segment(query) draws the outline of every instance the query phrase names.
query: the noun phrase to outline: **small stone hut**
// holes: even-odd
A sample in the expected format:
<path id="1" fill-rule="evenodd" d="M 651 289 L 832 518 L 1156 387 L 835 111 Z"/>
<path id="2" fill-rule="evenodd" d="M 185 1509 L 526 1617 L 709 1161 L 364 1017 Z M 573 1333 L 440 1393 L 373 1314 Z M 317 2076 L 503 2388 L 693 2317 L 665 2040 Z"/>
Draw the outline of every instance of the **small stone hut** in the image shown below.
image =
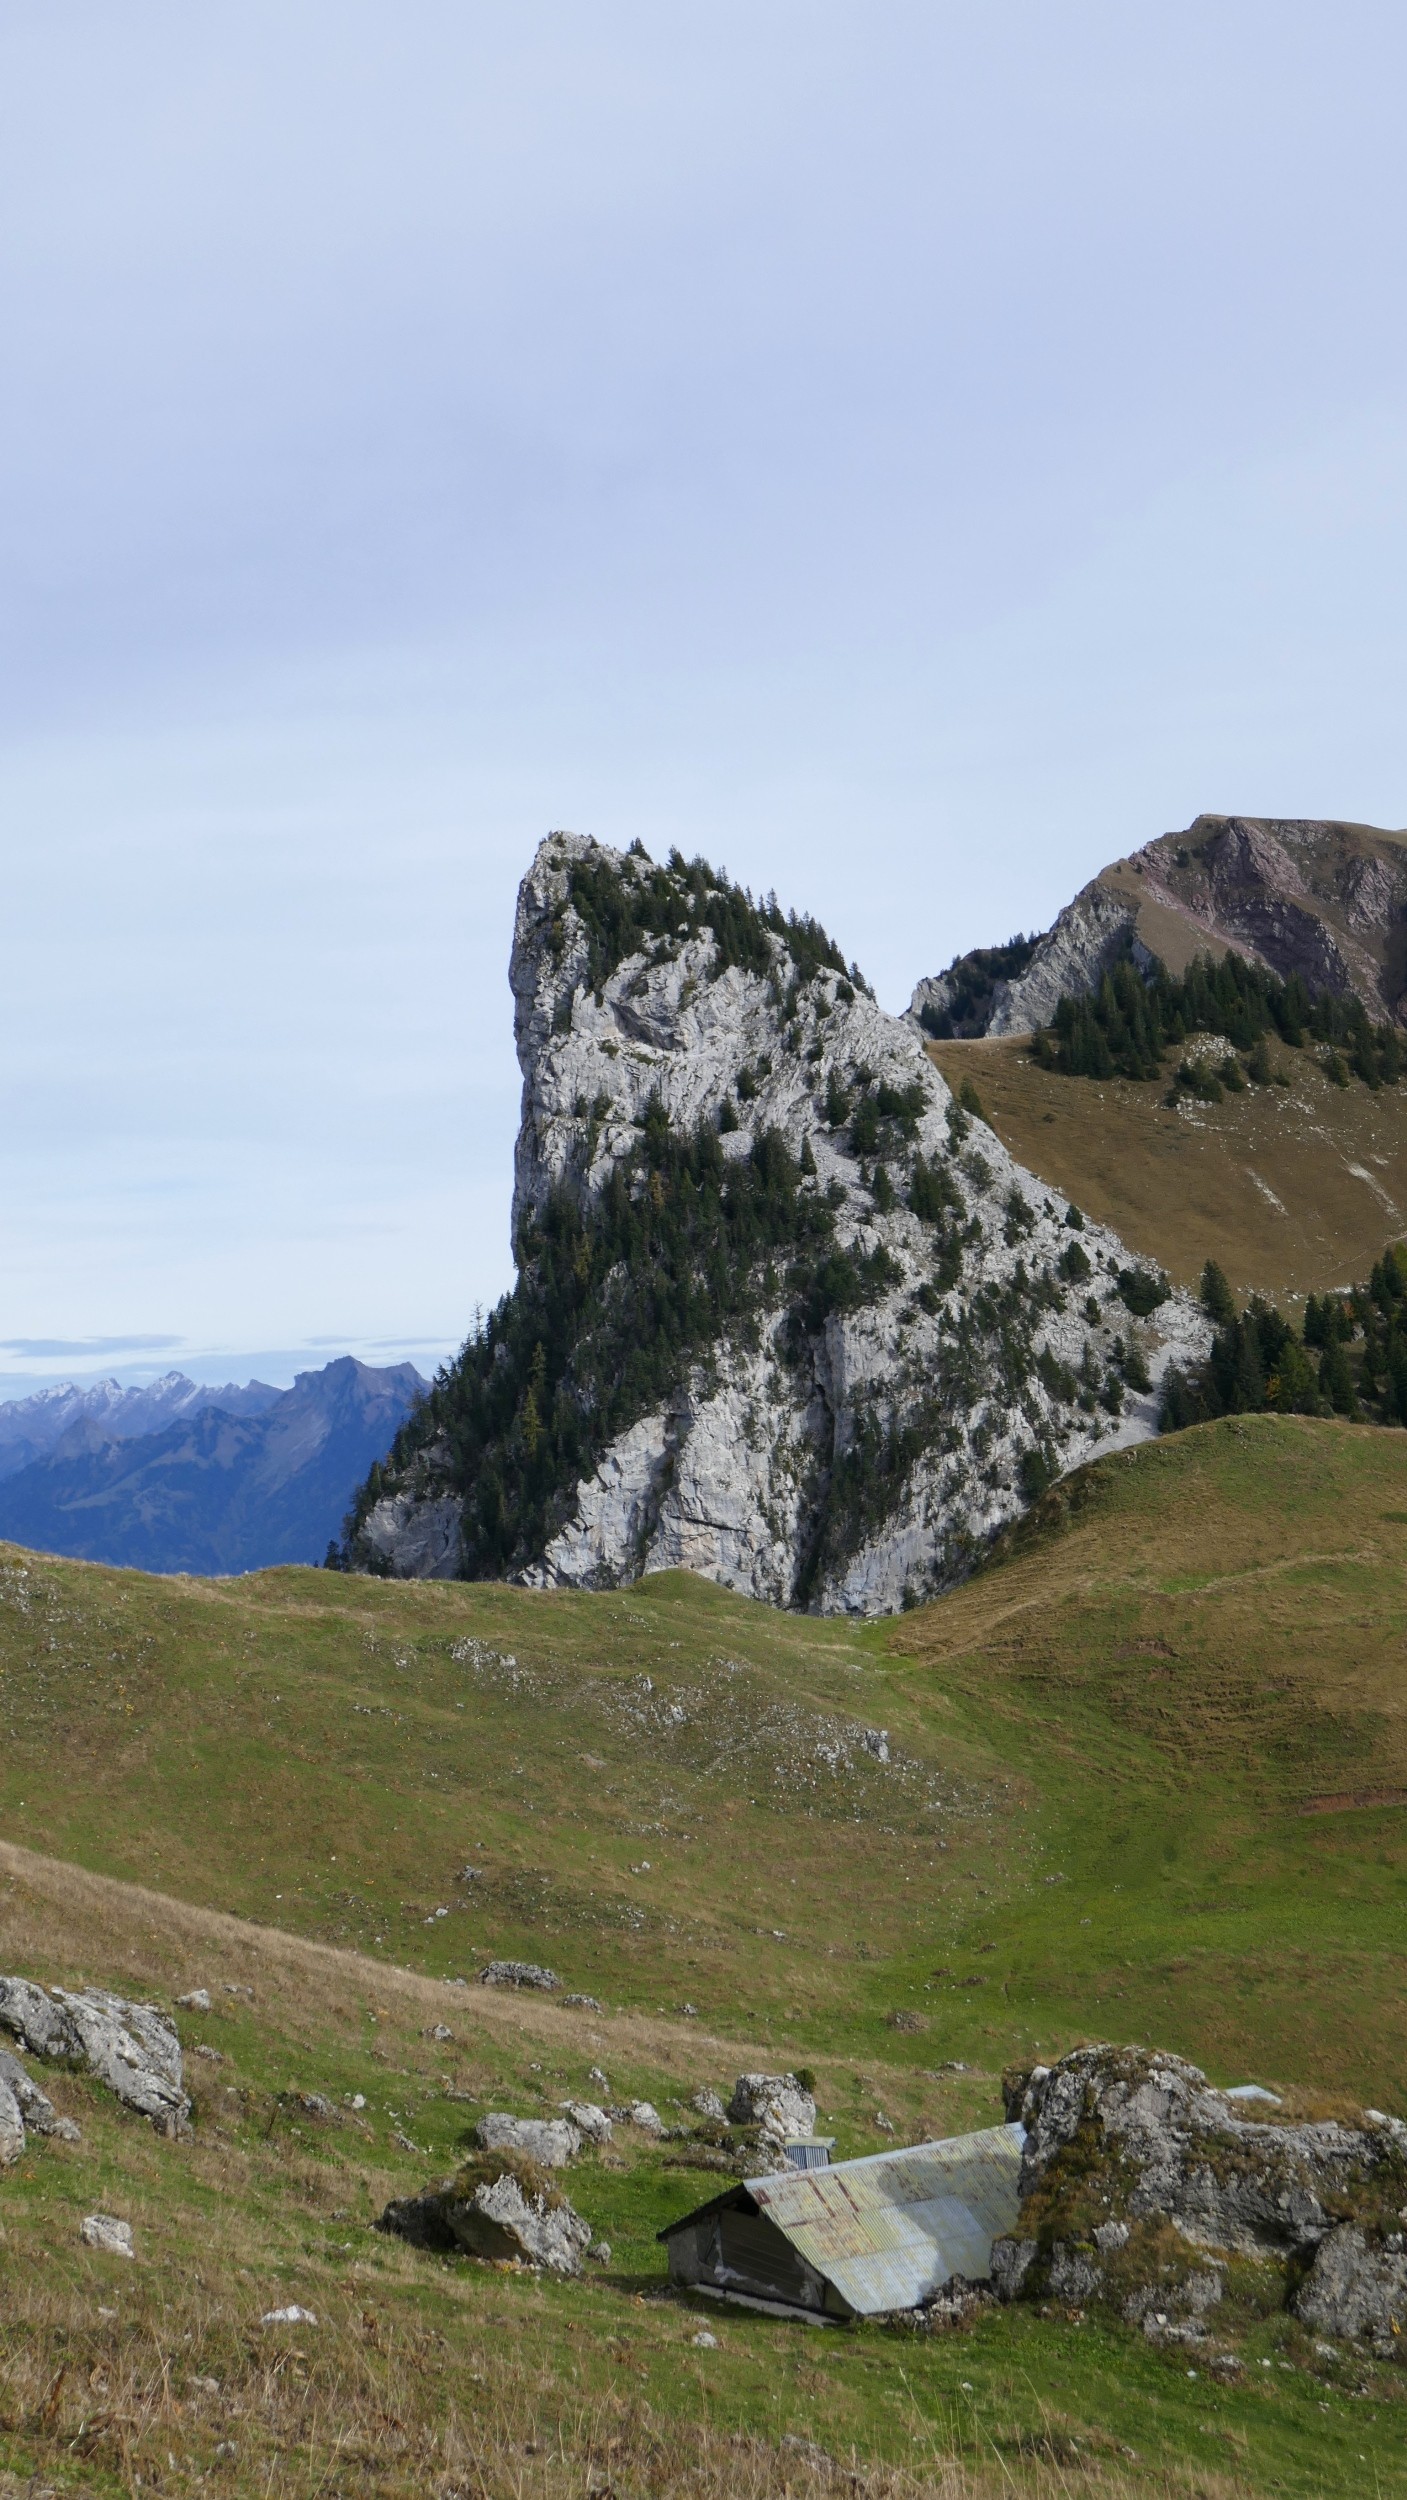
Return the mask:
<path id="1" fill-rule="evenodd" d="M 682 2217 L 658 2235 L 668 2249 L 670 2281 L 682 2288 L 815 2321 L 904 2310 L 923 2303 L 955 2275 L 982 2281 L 989 2273 L 992 2241 L 1016 2228 L 1023 2129 L 1013 2124 L 809 2170 L 794 2169 L 745 2180 Z"/>

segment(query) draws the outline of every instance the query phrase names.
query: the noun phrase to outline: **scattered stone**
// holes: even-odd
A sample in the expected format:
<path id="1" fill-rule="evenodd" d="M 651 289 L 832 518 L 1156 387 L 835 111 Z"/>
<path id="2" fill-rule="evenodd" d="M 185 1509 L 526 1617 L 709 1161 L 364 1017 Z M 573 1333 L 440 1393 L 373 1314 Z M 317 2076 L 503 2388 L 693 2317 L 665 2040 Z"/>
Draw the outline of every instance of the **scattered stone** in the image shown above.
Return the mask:
<path id="1" fill-rule="evenodd" d="M 569 1992 L 562 1998 L 563 2006 L 592 2011 L 599 2013 L 604 2011 L 601 2000 L 590 1994 L 579 1992 Z"/>
<path id="2" fill-rule="evenodd" d="M 331 2099 L 321 2093 L 299 2091 L 288 2096 L 292 2102 L 302 2113 L 320 2123 L 338 2123 L 340 2114 Z"/>
<path id="3" fill-rule="evenodd" d="M 888 2026 L 897 2032 L 905 2034 L 919 2034 L 927 2029 L 926 2019 L 914 2009 L 899 2009 L 890 2013 L 887 2018 Z"/>
<path id="4" fill-rule="evenodd" d="M 223 2053 L 209 2044 L 197 2044 L 193 2051 L 195 2056 L 209 2063 L 220 2064 L 224 2062 Z"/>
<path id="5" fill-rule="evenodd" d="M 455 2036 L 450 2027 L 442 2023 L 436 2023 L 427 2029 L 425 2036 L 438 2042 L 449 2043 L 453 2041 Z"/>
<path id="6" fill-rule="evenodd" d="M 664 2123 L 654 2105 L 646 2100 L 633 2100 L 612 2108 L 608 2115 L 615 2123 L 630 2125 L 647 2134 L 658 2137 L 664 2135 Z"/>
<path id="7" fill-rule="evenodd" d="M 177 1997 L 175 2001 L 179 2009 L 193 2012 L 208 2013 L 212 2010 L 212 2000 L 209 1991 L 202 1987 L 196 1987 Z"/>
<path id="8" fill-rule="evenodd" d="M 816 2107 L 814 2098 L 790 2072 L 783 2075 L 751 2073 L 738 2076 L 725 2115 L 732 2124 L 755 2126 L 779 2142 L 810 2136 L 815 2129 Z"/>
<path id="9" fill-rule="evenodd" d="M 254 1999 L 254 1990 L 252 1986 L 244 1983 L 227 1982 L 223 1983 L 225 1993 L 230 1996 L 243 1999 L 252 2003 Z"/>
<path id="10" fill-rule="evenodd" d="M 474 2131 L 475 2141 L 486 2152 L 516 2151 L 545 2168 L 563 2167 L 580 2153 L 582 2136 L 577 2127 L 565 2119 L 527 2119 L 492 2111 L 478 2121 Z"/>
<path id="11" fill-rule="evenodd" d="M 135 2256 L 132 2227 L 126 2220 L 100 2213 L 95 2213 L 83 2218 L 80 2227 L 80 2236 L 85 2245 L 100 2252 L 131 2258 Z"/>
<path id="12" fill-rule="evenodd" d="M 597 2065 L 592 2065 L 588 2071 L 588 2079 L 605 2089 L 609 2089 L 609 2079 L 601 2068 Z"/>
<path id="13" fill-rule="evenodd" d="M 567 2101 L 561 2105 L 567 2117 L 583 2139 L 596 2144 L 609 2144 L 612 2138 L 612 2124 L 607 2112 L 596 2104 L 578 2101 Z"/>
<path id="14" fill-rule="evenodd" d="M 593 2243 L 590 2227 L 533 2161 L 512 2152 L 479 2156 L 452 2178 L 414 2198 L 391 2201 L 376 2227 L 428 2250 L 444 2253 L 460 2252 L 494 2261 L 514 2260 L 565 2276 L 579 2273 L 583 2255 Z"/>
<path id="15" fill-rule="evenodd" d="M 300 2304 L 292 2303 L 271 2310 L 261 2315 L 260 2323 L 263 2327 L 283 2324 L 317 2326 L 318 2322 L 316 2314 Z"/>
<path id="16" fill-rule="evenodd" d="M 702 2330 L 691 2338 L 691 2343 L 695 2348 L 706 2349 L 718 2349 L 718 2338 L 706 2330 Z"/>
<path id="17" fill-rule="evenodd" d="M 680 2008 L 681 2017 L 688 2019 L 698 2019 L 698 2009 L 691 2003 L 686 2001 Z"/>
<path id="18" fill-rule="evenodd" d="M 690 2105 L 697 2114 L 715 2123 L 727 2123 L 727 2112 L 720 2095 L 710 2087 L 703 2086 L 693 2094 Z"/>
<path id="19" fill-rule="evenodd" d="M 873 2123 L 877 2130 L 887 2134 L 895 2133 L 894 2125 L 883 2111 L 876 2110 Z"/>
<path id="20" fill-rule="evenodd" d="M 124 2103 L 149 2119 L 160 2134 L 182 2137 L 189 2134 L 190 2102 L 183 2089 L 181 2047 L 174 2025 L 155 2006 L 133 2003 L 93 1988 L 76 1993 L 57 1988 L 49 1992 L 23 1979 L 0 1978 L 0 2025 L 36 2055 L 84 2068 L 104 2083 Z"/>
<path id="21" fill-rule="evenodd" d="M 611 2243 L 603 2238 L 589 2242 L 586 2252 L 588 2259 L 597 2264 L 604 2265 L 610 2262 L 612 2251 Z"/>
<path id="22" fill-rule="evenodd" d="M 888 1730 L 868 1728 L 863 1731 L 861 1741 L 864 1749 L 874 1760 L 886 1765 L 890 1758 L 888 1735 Z"/>
<path id="23" fill-rule="evenodd" d="M 480 1985 L 552 1992 L 562 1984 L 557 1974 L 535 1963 L 510 1960 L 491 1961 L 478 1975 Z"/>
<path id="24" fill-rule="evenodd" d="M 358 2113 L 366 2108 L 366 2097 L 359 2092 L 348 2096 L 347 2107 Z"/>

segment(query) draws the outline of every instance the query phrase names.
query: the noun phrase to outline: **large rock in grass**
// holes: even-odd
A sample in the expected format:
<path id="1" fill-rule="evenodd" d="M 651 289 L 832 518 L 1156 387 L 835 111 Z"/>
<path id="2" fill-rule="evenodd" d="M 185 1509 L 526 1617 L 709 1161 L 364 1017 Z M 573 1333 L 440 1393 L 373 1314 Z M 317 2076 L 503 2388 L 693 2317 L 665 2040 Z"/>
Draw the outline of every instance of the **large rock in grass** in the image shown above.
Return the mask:
<path id="1" fill-rule="evenodd" d="M 75 1993 L 56 1988 L 48 1992 L 29 1980 L 0 1977 L 0 2026 L 36 2055 L 88 2070 L 164 2135 L 179 2137 L 189 2134 L 190 2102 L 184 2091 L 181 2047 L 174 2025 L 155 2007 L 128 2001 L 94 1988 Z"/>
<path id="2" fill-rule="evenodd" d="M 391 2201 L 376 2226 L 423 2248 L 444 2254 L 459 2252 L 482 2259 L 522 2263 L 563 2276 L 576 2276 L 592 2238 L 591 2229 L 538 2165 L 522 2152 L 480 2153 L 453 2177 L 413 2198 Z"/>
<path id="3" fill-rule="evenodd" d="M 489 2152 L 510 2150 L 524 2155 L 544 2168 L 563 2167 L 580 2153 L 582 2138 L 576 2126 L 567 2119 L 525 2119 L 499 2112 L 486 2114 L 475 2126 L 475 2140 L 482 2150 Z"/>
<path id="4" fill-rule="evenodd" d="M 815 2128 L 816 2106 L 814 2098 L 791 2073 L 780 2075 L 749 2073 L 738 2076 L 726 2113 L 731 2124 L 757 2128 L 780 2147 L 788 2141 L 810 2136 Z"/>
<path id="5" fill-rule="evenodd" d="M 1097 2046 L 1007 2079 L 1007 2114 L 1026 2128 L 1017 2231 L 993 2247 L 992 2283 L 1000 2297 L 1106 2302 L 1155 2339 L 1197 2342 L 1205 2337 L 1204 2319 L 1221 2304 L 1229 2267 L 1250 2260 L 1264 2299 L 1295 2307 L 1308 2323 L 1393 2350 L 1391 2317 L 1407 2324 L 1407 2261 L 1401 2219 L 1407 2203 L 1407 2125 L 1373 2110 L 1314 2120 L 1285 2114 L 1248 2118 L 1246 2102 L 1214 2089 L 1200 2070 L 1181 2059 L 1138 2048 Z"/>

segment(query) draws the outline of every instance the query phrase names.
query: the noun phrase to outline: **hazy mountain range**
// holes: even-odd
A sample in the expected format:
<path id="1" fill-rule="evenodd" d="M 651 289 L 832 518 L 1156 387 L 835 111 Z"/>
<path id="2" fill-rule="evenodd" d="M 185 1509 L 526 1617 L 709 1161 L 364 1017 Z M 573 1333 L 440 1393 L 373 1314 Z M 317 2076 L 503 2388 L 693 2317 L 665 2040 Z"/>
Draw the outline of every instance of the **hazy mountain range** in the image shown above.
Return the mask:
<path id="1" fill-rule="evenodd" d="M 410 1363 L 377 1370 L 344 1356 L 317 1372 L 302 1373 L 287 1392 L 260 1383 L 204 1388 L 174 1372 L 148 1389 L 122 1390 L 115 1382 L 53 1389 L 0 1407 L 0 1536 L 31 1548 L 156 1572 L 233 1573 L 279 1564 L 321 1562 L 370 1463 L 381 1455 L 427 1385 Z"/>

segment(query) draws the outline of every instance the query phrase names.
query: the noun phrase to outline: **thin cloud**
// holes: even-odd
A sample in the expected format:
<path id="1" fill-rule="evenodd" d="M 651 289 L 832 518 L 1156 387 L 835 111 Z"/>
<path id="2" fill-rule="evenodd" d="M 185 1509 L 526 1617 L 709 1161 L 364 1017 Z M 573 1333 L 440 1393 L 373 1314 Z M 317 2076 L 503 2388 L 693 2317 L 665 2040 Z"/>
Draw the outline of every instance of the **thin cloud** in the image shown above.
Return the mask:
<path id="1" fill-rule="evenodd" d="M 140 1334 L 68 1340 L 49 1338 L 20 1338 L 0 1341 L 0 1352 L 22 1357 L 79 1358 L 156 1349 L 168 1349 L 180 1346 L 185 1341 L 178 1335 Z"/>

